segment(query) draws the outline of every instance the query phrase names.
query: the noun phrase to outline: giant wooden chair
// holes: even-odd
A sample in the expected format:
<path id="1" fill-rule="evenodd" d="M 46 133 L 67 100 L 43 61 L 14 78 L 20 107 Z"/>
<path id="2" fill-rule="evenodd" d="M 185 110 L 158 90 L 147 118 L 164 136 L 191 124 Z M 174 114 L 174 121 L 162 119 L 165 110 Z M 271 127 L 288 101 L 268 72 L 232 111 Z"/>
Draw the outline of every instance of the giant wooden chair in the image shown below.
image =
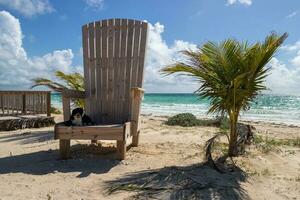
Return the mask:
<path id="1" fill-rule="evenodd" d="M 70 139 L 87 140 L 91 140 L 92 143 L 98 140 L 117 140 L 117 154 L 119 159 L 125 159 L 126 150 L 127 146 L 138 146 L 139 141 L 140 123 L 139 119 L 141 102 L 144 92 L 142 88 L 145 55 L 147 35 L 147 23 L 135 20 L 123 19 L 110 19 L 90 23 L 82 26 L 83 40 L 83 49 L 85 92 L 81 92 L 72 90 L 63 90 L 62 95 L 64 120 L 68 120 L 70 116 L 70 99 L 84 98 L 85 102 L 85 111 L 92 119 L 96 124 L 92 126 L 67 126 L 59 125 L 55 126 L 55 139 L 59 139 L 60 147 L 60 154 L 62 158 L 68 158 L 70 153 Z"/>

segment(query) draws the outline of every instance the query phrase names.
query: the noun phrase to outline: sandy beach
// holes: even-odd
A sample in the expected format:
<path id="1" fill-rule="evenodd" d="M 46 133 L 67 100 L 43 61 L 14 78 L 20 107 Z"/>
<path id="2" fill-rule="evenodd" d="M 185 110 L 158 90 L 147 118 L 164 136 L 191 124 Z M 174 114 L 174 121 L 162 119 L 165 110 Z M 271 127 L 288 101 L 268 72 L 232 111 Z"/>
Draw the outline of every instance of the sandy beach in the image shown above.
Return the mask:
<path id="1" fill-rule="evenodd" d="M 278 146 L 276 151 L 260 152 L 257 147 L 251 146 L 245 155 L 235 159 L 237 166 L 245 172 L 234 172 L 223 175 L 201 164 L 204 156 L 203 149 L 206 140 L 213 136 L 219 129 L 215 127 L 194 127 L 188 128 L 163 125 L 167 117 L 143 116 L 142 121 L 141 146 L 129 149 L 126 160 L 120 162 L 109 158 L 111 154 L 108 150 L 104 152 L 95 147 L 87 147 L 86 141 L 72 141 L 72 160 L 58 160 L 58 141 L 53 140 L 53 127 L 34 129 L 27 129 L 0 133 L 0 200 L 29 199 L 129 199 L 138 193 L 132 192 L 119 192 L 108 195 L 107 190 L 113 182 L 121 182 L 126 177 L 142 178 L 146 171 L 167 173 L 178 168 L 183 169 L 196 168 L 198 173 L 193 175 L 204 183 L 209 183 L 206 188 L 202 188 L 203 199 L 236 199 L 242 197 L 252 199 L 300 199 L 300 148 L 293 146 Z M 294 139 L 299 137 L 300 128 L 266 123 L 252 123 L 258 134 L 279 139 Z M 158 199 L 185 199 L 183 198 L 176 198 L 171 189 L 166 192 L 160 194 Z M 56 121 L 60 121 L 62 116 L 56 116 Z M 140 197 L 147 197 L 146 192 Z M 170 185 L 173 183 L 163 182 Z"/>

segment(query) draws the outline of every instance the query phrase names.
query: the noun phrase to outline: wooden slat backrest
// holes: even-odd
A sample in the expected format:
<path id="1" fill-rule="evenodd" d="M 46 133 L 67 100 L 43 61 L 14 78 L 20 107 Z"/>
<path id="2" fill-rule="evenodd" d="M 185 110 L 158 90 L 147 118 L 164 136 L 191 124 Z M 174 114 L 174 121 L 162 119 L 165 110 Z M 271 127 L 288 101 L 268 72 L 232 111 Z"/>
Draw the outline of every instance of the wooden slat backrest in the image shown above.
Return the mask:
<path id="1" fill-rule="evenodd" d="M 123 123 L 129 120 L 131 107 L 130 89 L 133 87 L 142 87 L 143 81 L 143 73 L 147 35 L 147 23 L 136 20 L 122 19 L 108 19 L 87 24 L 82 27 L 83 45 L 84 73 L 86 97 L 85 106 L 86 112 L 97 124 L 112 123 Z"/>

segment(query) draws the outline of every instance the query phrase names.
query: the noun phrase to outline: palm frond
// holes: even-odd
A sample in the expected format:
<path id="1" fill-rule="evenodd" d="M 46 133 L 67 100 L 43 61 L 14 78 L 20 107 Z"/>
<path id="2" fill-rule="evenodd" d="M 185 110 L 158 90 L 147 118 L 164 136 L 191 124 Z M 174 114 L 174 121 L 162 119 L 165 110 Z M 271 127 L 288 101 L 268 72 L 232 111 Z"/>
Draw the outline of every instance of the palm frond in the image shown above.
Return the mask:
<path id="1" fill-rule="evenodd" d="M 34 84 L 31 88 L 33 88 L 39 86 L 45 86 L 57 92 L 61 92 L 65 89 L 69 89 L 81 91 L 84 91 L 84 79 L 82 75 L 78 73 L 73 73 L 67 74 L 61 71 L 56 71 L 55 74 L 58 79 L 63 83 L 56 82 L 45 78 L 37 78 L 32 80 Z M 78 107 L 84 107 L 84 100 L 80 99 L 75 99 L 74 101 L 73 99 L 73 104 L 77 106 Z"/>

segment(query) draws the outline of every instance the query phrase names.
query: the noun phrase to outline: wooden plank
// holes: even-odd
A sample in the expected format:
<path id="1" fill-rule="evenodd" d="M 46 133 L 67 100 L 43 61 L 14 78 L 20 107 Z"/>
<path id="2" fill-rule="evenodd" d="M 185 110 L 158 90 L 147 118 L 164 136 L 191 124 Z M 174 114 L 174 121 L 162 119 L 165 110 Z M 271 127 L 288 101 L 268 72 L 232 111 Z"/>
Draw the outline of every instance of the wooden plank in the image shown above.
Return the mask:
<path id="1" fill-rule="evenodd" d="M 101 95 L 103 86 L 102 85 L 102 66 L 101 68 L 102 62 L 102 58 L 101 60 L 102 52 L 101 44 L 102 42 L 102 36 L 101 21 L 99 21 L 95 23 L 96 33 L 96 102 L 95 109 L 96 115 L 97 117 L 93 120 L 98 124 L 100 124 L 102 120 L 100 116 L 101 116 L 102 110 L 102 102 Z"/>
<path id="2" fill-rule="evenodd" d="M 31 96 L 29 93 L 27 96 L 27 103 L 26 101 L 27 105 L 27 107 L 26 105 L 28 113 L 31 114 Z"/>
<path id="3" fill-rule="evenodd" d="M 117 158 L 121 160 L 127 159 L 126 158 L 126 152 L 127 142 L 130 136 L 129 137 L 130 131 L 130 123 L 125 123 L 124 126 L 123 135 L 122 133 L 123 137 L 122 140 L 117 140 Z"/>
<path id="4" fill-rule="evenodd" d="M 9 114 L 14 115 L 14 95 L 12 94 L 10 94 L 10 103 L 9 101 L 10 107 L 10 111 L 11 113 Z"/>
<path id="5" fill-rule="evenodd" d="M 42 94 L 41 93 L 37 94 L 40 96 L 38 96 L 39 100 L 39 109 L 38 107 L 39 111 L 39 115 L 40 114 L 44 113 L 42 111 L 43 104 L 41 103 L 43 103 L 42 100 Z"/>
<path id="6" fill-rule="evenodd" d="M 95 38 L 94 29 L 95 31 L 94 23 L 90 23 L 89 26 L 89 67 L 90 77 L 89 75 L 90 83 L 90 92 L 91 96 L 89 97 L 90 107 L 94 106 L 96 102 L 96 96 L 95 77 L 95 66 L 96 62 L 95 55 Z M 88 113 L 90 117 L 94 120 L 96 116 L 95 115 L 95 109 L 90 109 L 89 113 Z"/>
<path id="7" fill-rule="evenodd" d="M 132 140 L 131 129 L 131 122 L 128 122 L 124 124 L 124 140 L 126 140 L 126 146 L 128 146 L 132 144 Z"/>
<path id="8" fill-rule="evenodd" d="M 66 159 L 70 157 L 70 140 L 66 139 L 61 139 L 60 141 L 59 139 L 59 144 L 60 156 L 62 159 Z M 62 97 L 63 109 L 63 113 L 64 121 L 66 121 L 70 119 L 71 112 L 70 107 L 70 99 L 65 97 Z M 55 126 L 55 138 L 58 135 L 57 126 Z"/>
<path id="9" fill-rule="evenodd" d="M 6 103 L 5 101 L 6 109 L 6 115 L 9 115 L 9 103 L 8 105 L 9 99 L 9 93 L 7 93 L 6 98 Z"/>
<path id="10" fill-rule="evenodd" d="M 35 109 L 36 110 L 35 113 L 38 114 L 39 114 L 39 104 L 40 104 L 39 100 L 39 96 L 38 92 L 35 96 L 36 100 Z"/>
<path id="11" fill-rule="evenodd" d="M 35 102 L 34 106 L 35 114 L 38 114 L 38 108 L 39 100 L 38 102 L 39 98 L 38 100 L 38 94 L 34 95 Z"/>
<path id="12" fill-rule="evenodd" d="M 19 114 L 22 114 L 23 110 L 23 94 L 21 93 L 19 97 Z"/>
<path id="13" fill-rule="evenodd" d="M 15 115 L 18 115 L 19 109 L 19 94 L 15 94 Z"/>
<path id="14" fill-rule="evenodd" d="M 126 66 L 125 79 L 125 97 L 124 108 L 123 119 L 126 120 L 126 119 L 129 120 L 130 98 L 131 79 L 132 67 L 133 46 L 133 39 L 134 21 L 132 20 L 128 20 L 128 26 L 127 45 Z"/>
<path id="15" fill-rule="evenodd" d="M 84 75 L 85 93 L 86 98 L 85 101 L 85 110 L 88 114 L 90 111 L 89 102 L 90 92 L 89 77 L 88 58 L 88 25 L 84 25 L 83 27 L 82 25 L 82 36 L 83 54 L 83 59 L 84 71 Z"/>
<path id="16" fill-rule="evenodd" d="M 43 106 L 43 95 L 44 94 L 40 93 L 40 114 L 43 114 L 44 113 Z"/>
<path id="17" fill-rule="evenodd" d="M 36 95 L 31 95 L 33 100 L 32 104 L 32 108 L 33 114 L 36 114 Z"/>
<path id="18" fill-rule="evenodd" d="M 114 81 L 115 86 L 114 89 L 113 93 L 114 91 L 113 97 L 114 95 L 114 105 L 113 103 L 114 108 L 113 121 L 116 123 L 120 123 L 123 121 L 121 120 L 120 119 L 120 102 L 121 104 L 120 97 L 120 89 L 121 85 L 120 76 L 120 67 L 121 69 L 120 63 L 121 43 L 120 45 L 121 39 L 121 20 L 119 19 L 115 19 L 115 30 L 114 57 L 114 67 L 115 71 L 114 76 L 115 83 Z"/>
<path id="19" fill-rule="evenodd" d="M 11 115 L 15 115 L 14 110 L 15 112 L 15 95 L 13 94 L 11 94 L 11 102 L 10 100 L 11 108 Z"/>
<path id="20" fill-rule="evenodd" d="M 70 99 L 68 98 L 62 97 L 63 111 L 64 121 L 66 121 L 70 119 L 71 114 L 70 103 Z"/>
<path id="21" fill-rule="evenodd" d="M 26 105 L 27 107 L 26 102 L 26 95 L 24 92 L 22 95 L 22 114 L 28 114 L 26 113 L 27 111 Z"/>
<path id="22" fill-rule="evenodd" d="M 144 90 L 140 88 L 132 88 L 131 91 L 132 104 L 131 109 L 131 120 L 130 118 L 131 124 L 131 133 L 133 137 L 132 142 L 132 146 L 137 147 L 139 143 L 139 122 L 140 112 L 141 102 L 144 94 Z"/>
<path id="23" fill-rule="evenodd" d="M 126 157 L 126 141 L 120 140 L 118 140 L 117 143 L 117 159 L 122 160 L 124 160 Z"/>
<path id="24" fill-rule="evenodd" d="M 7 96 L 6 104 L 7 110 L 7 115 L 11 114 L 10 113 L 10 103 L 9 105 L 10 99 L 10 94 L 8 91 Z"/>
<path id="25" fill-rule="evenodd" d="M 48 98 L 48 94 L 44 94 L 44 112 L 46 112 L 47 114 L 49 106 L 48 105 L 48 101 L 49 103 Z M 50 110 L 51 108 L 51 93 L 49 93 L 50 95 Z"/>
<path id="26" fill-rule="evenodd" d="M 121 50 L 120 69 L 120 76 L 119 81 L 120 81 L 119 100 L 120 102 L 119 107 L 120 105 L 119 112 L 119 116 L 118 118 L 122 121 L 120 122 L 124 122 L 126 121 L 124 118 L 124 113 L 125 91 L 125 84 L 126 66 L 127 62 L 126 61 L 126 54 L 127 36 L 128 28 L 127 30 L 128 20 L 124 19 L 122 19 L 121 23 Z"/>
<path id="27" fill-rule="evenodd" d="M 107 123 L 108 114 L 108 110 L 107 106 L 108 102 L 108 95 L 107 97 L 108 91 L 108 22 L 107 20 L 103 20 L 102 23 L 102 66 L 101 64 L 102 70 L 102 80 L 103 86 L 101 95 L 103 110 L 102 117 L 103 115 L 102 123 Z"/>
<path id="28" fill-rule="evenodd" d="M 45 112 L 47 115 L 47 107 L 46 102 L 47 104 L 46 100 L 47 102 L 47 93 L 46 95 L 42 93 L 41 94 L 41 111 L 44 115 Z M 51 100 L 51 95 L 50 97 L 50 102 Z M 50 107 L 51 109 L 51 104 Z"/>
<path id="29" fill-rule="evenodd" d="M 36 98 L 36 105 L 35 106 L 36 110 L 36 114 L 39 114 L 41 112 L 39 111 L 40 105 L 40 96 L 38 92 L 35 96 Z"/>
<path id="30" fill-rule="evenodd" d="M 1 115 L 5 114 L 4 113 L 4 104 L 3 99 L 4 101 L 3 96 L 3 94 L 0 93 L 0 107 L 2 112 Z"/>
<path id="31" fill-rule="evenodd" d="M 63 126 L 57 126 L 56 129 L 56 137 L 59 139 L 72 139 L 93 140 L 123 140 L 123 125 L 118 125 L 114 126 L 82 126 L 84 127 L 77 126 L 79 127 L 73 126 L 69 127 Z"/>
<path id="32" fill-rule="evenodd" d="M 144 67 L 145 59 L 146 49 L 147 41 L 148 27 L 147 23 L 144 23 L 143 21 L 142 26 L 141 35 L 139 51 L 139 63 L 138 72 L 137 87 L 142 87 L 143 85 Z"/>
<path id="33" fill-rule="evenodd" d="M 49 93 L 51 92 L 47 93 L 46 103 L 47 109 L 46 107 L 46 112 L 47 116 L 51 116 L 51 93 Z"/>
<path id="34" fill-rule="evenodd" d="M 71 144 L 70 140 L 61 139 L 60 141 L 59 139 L 59 144 L 60 158 L 62 159 L 66 159 L 70 158 L 70 144 Z"/>
<path id="35" fill-rule="evenodd" d="M 85 98 L 85 92 L 81 91 L 74 90 L 68 89 L 67 89 L 63 91 L 62 94 L 64 97 L 73 99 L 84 98 Z"/>
<path id="36" fill-rule="evenodd" d="M 2 94 L 2 115 L 6 114 L 5 113 L 5 96 L 3 92 Z"/>
<path id="37" fill-rule="evenodd" d="M 108 89 L 107 93 L 108 99 L 107 105 L 108 111 L 108 123 L 112 123 L 113 119 L 113 99 L 114 81 L 113 77 L 114 75 L 114 68 L 113 64 L 114 56 L 114 20 L 112 19 L 111 18 L 108 22 Z"/>
<path id="38" fill-rule="evenodd" d="M 19 111 L 19 95 L 17 94 L 15 94 L 15 115 L 18 115 Z"/>
<path id="39" fill-rule="evenodd" d="M 141 22 L 139 21 L 135 21 L 134 28 L 134 40 L 133 55 L 133 59 L 132 74 L 131 83 L 131 87 L 137 87 L 137 83 L 138 69 L 138 58 L 139 52 L 138 54 L 140 41 L 141 31 Z"/>
<path id="40" fill-rule="evenodd" d="M 9 103 L 8 101 L 9 107 L 9 114 L 12 115 L 13 114 L 12 110 L 13 112 L 13 97 L 12 92 L 10 92 L 9 97 Z"/>
<path id="41" fill-rule="evenodd" d="M 7 111 L 8 109 L 7 105 L 8 99 L 8 93 L 5 93 L 4 105 L 5 115 L 7 115 Z"/>

